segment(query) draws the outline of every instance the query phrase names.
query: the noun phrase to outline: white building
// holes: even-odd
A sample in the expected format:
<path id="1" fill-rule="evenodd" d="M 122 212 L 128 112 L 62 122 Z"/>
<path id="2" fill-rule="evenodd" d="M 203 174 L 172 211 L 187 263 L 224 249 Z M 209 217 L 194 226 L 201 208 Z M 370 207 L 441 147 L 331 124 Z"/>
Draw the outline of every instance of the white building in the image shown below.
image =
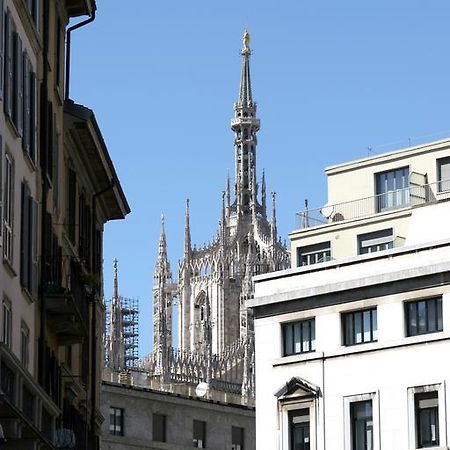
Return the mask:
<path id="1" fill-rule="evenodd" d="M 447 411 L 449 405 L 450 361 L 446 354 L 450 349 L 450 226 L 450 140 L 444 140 L 327 168 L 328 204 L 319 210 L 309 210 L 299 213 L 299 228 L 290 234 L 292 269 L 256 276 L 255 281 L 255 297 L 247 302 L 254 310 L 256 350 L 256 446 L 258 450 L 293 449 L 393 450 L 427 448 L 447 449 L 450 444 Z"/>

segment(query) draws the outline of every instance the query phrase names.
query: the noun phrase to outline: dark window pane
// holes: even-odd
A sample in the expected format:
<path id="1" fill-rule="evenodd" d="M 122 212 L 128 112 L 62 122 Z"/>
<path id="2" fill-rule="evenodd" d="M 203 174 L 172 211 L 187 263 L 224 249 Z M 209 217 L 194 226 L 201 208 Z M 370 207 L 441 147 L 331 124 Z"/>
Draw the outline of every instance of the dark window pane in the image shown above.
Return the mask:
<path id="1" fill-rule="evenodd" d="M 315 349 L 315 333 L 314 318 L 292 323 L 282 324 L 283 342 L 284 346 L 283 351 L 284 356 L 306 352 L 309 352 Z"/>
<path id="2" fill-rule="evenodd" d="M 153 414 L 153 440 L 156 441 L 162 442 L 166 442 L 166 417 L 165 415 L 157 414 Z"/>
<path id="3" fill-rule="evenodd" d="M 355 402 L 350 405 L 351 423 L 352 445 L 352 450 L 373 450 L 373 429 L 372 406 L 372 400 L 365 401 Z"/>
<path id="4" fill-rule="evenodd" d="M 442 331 L 443 327 L 442 320 L 442 299 L 441 297 L 435 298 L 410 302 L 406 303 L 405 307 L 407 324 L 407 332 L 408 336 L 412 336 L 416 335 Z"/>
<path id="5" fill-rule="evenodd" d="M 377 313 L 376 309 L 375 309 L 345 313 L 343 316 L 344 345 L 351 345 L 375 341 L 377 338 Z"/>
<path id="6" fill-rule="evenodd" d="M 310 424 L 309 409 L 300 409 L 302 410 L 289 411 L 289 419 L 290 449 L 297 450 L 310 450 Z"/>
<path id="7" fill-rule="evenodd" d="M 420 448 L 435 446 L 439 446 L 439 424 L 438 401 L 438 394 L 437 390 L 432 392 L 422 393 L 415 395 L 416 428 L 417 447 Z"/>

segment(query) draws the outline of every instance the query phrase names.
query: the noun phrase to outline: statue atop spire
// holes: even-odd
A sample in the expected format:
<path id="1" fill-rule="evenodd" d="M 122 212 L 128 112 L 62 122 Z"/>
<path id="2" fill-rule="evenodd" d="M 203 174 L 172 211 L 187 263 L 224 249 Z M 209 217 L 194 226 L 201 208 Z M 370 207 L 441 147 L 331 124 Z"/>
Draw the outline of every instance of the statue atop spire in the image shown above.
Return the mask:
<path id="1" fill-rule="evenodd" d="M 246 30 L 245 29 L 244 34 L 242 40 L 243 44 L 243 48 L 241 51 L 242 54 L 250 54 L 251 52 L 250 47 L 249 49 L 250 39 L 250 35 L 248 31 Z"/>

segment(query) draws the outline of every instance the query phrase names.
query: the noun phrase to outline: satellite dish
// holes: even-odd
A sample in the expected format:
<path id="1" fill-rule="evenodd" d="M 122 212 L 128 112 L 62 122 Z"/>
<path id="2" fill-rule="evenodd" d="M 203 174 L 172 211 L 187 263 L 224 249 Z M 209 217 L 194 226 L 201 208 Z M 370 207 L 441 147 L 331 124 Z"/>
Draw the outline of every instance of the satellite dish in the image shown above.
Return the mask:
<path id="1" fill-rule="evenodd" d="M 333 213 L 334 207 L 331 205 L 325 204 L 321 209 L 321 214 L 328 219 Z"/>
<path id="2" fill-rule="evenodd" d="M 209 387 L 208 383 L 204 382 L 200 382 L 197 386 L 195 391 L 197 396 L 200 397 L 204 397 L 207 393 L 209 389 Z"/>

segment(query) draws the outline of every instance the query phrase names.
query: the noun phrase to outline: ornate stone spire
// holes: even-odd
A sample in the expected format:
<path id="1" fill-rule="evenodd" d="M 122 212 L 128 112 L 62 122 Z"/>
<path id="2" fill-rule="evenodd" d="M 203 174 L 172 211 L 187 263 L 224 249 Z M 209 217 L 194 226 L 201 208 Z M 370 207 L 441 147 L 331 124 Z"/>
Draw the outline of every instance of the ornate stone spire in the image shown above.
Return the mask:
<path id="1" fill-rule="evenodd" d="M 114 273 L 113 284 L 113 295 L 111 303 L 110 322 L 109 354 L 109 366 L 111 370 L 118 371 L 125 369 L 125 351 L 123 337 L 123 325 L 121 304 L 118 287 L 118 263 L 117 259 L 114 259 L 113 264 Z"/>
<path id="2" fill-rule="evenodd" d="M 167 250 L 167 245 L 165 232 L 164 221 L 164 216 L 162 213 L 161 218 L 161 229 L 160 234 L 159 245 L 158 256 L 155 269 L 155 277 L 166 280 L 170 280 L 172 276 L 170 268 L 170 264 L 168 259 Z"/>
<path id="3" fill-rule="evenodd" d="M 253 106 L 251 84 L 250 71 L 249 58 L 251 54 L 251 51 L 249 47 L 250 41 L 250 36 L 247 30 L 245 30 L 242 41 L 243 41 L 243 47 L 241 51 L 241 54 L 243 57 L 241 72 L 240 88 L 239 97 L 239 103 L 243 106 Z"/>
<path id="4" fill-rule="evenodd" d="M 256 103 L 253 102 L 252 96 L 250 74 L 250 60 L 251 51 L 249 47 L 250 39 L 249 33 L 246 30 L 243 37 L 243 47 L 241 51 L 242 58 L 241 73 L 239 97 L 234 107 L 235 111 L 235 116 L 231 123 L 231 127 L 235 134 L 235 202 L 232 208 L 238 215 L 251 213 L 251 206 L 253 195 L 252 188 L 253 184 L 253 178 L 256 173 L 256 145 L 257 143 L 256 134 L 259 129 L 260 123 L 256 116 Z"/>
<path id="5" fill-rule="evenodd" d="M 266 185 L 265 174 L 265 170 L 263 170 L 262 175 L 261 197 L 261 212 L 264 218 L 265 217 L 266 217 L 267 212 L 266 207 Z"/>
<path id="6" fill-rule="evenodd" d="M 271 228 L 272 240 L 272 244 L 275 245 L 277 241 L 277 233 L 276 212 L 276 192 L 272 192 L 272 215 Z"/>
<path id="7" fill-rule="evenodd" d="M 186 261 L 189 260 L 191 252 L 191 243 L 190 222 L 189 200 L 189 198 L 188 197 L 186 200 L 185 225 L 185 229 L 184 250 L 184 257 Z"/>

